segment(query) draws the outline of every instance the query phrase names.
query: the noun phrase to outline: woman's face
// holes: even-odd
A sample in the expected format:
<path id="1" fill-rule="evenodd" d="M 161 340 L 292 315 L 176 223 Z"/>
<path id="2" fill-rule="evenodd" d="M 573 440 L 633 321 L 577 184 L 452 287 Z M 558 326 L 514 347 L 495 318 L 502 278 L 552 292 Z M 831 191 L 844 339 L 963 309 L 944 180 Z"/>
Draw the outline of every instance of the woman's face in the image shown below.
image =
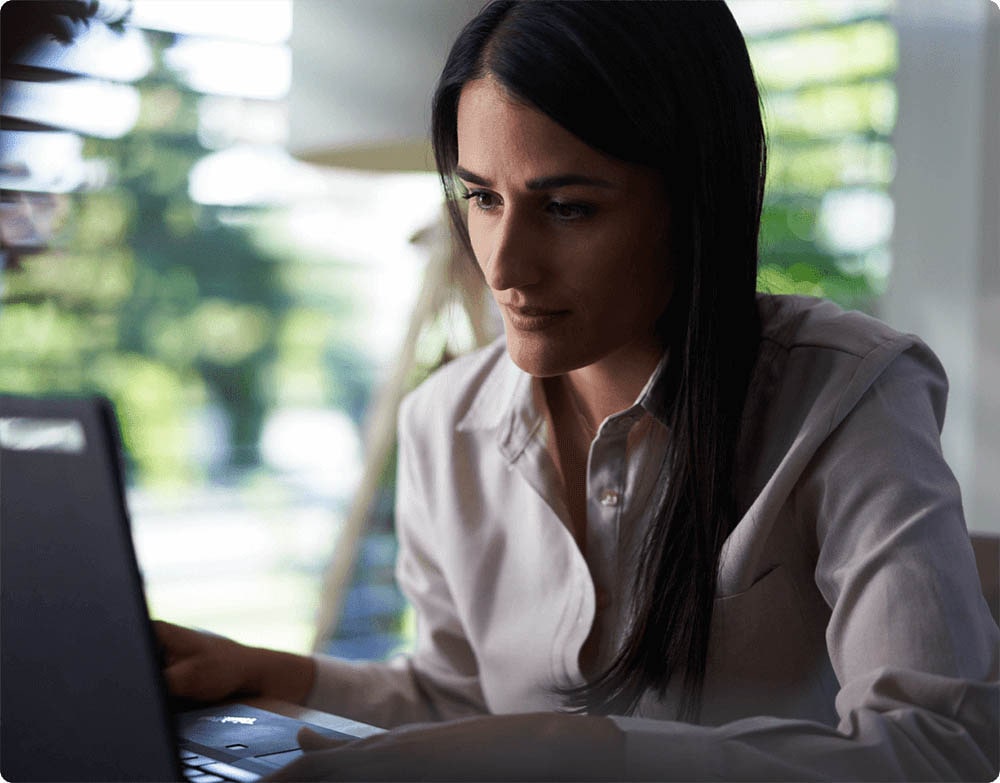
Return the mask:
<path id="1" fill-rule="evenodd" d="M 553 376 L 612 359 L 607 366 L 624 366 L 621 362 L 641 361 L 646 364 L 662 350 L 652 330 L 670 297 L 671 277 L 667 260 L 668 204 L 657 173 L 609 157 L 589 146 L 537 110 L 513 101 L 491 77 L 470 81 L 461 92 L 457 119 L 458 173 L 470 202 L 468 222 L 473 251 L 503 315 L 508 351 L 517 366 L 538 377 Z"/>

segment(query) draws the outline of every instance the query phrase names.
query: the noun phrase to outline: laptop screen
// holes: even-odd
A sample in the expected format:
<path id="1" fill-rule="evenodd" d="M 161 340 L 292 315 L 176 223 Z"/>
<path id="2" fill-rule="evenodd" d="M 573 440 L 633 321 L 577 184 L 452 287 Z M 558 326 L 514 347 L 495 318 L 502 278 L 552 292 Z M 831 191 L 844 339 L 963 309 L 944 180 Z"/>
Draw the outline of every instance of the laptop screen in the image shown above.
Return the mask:
<path id="1" fill-rule="evenodd" d="M 0 771 L 5 779 L 17 781 L 180 780 L 176 744 L 128 525 L 122 486 L 118 432 L 110 404 L 101 398 L 37 399 L 0 396 L 0 651 Z"/>

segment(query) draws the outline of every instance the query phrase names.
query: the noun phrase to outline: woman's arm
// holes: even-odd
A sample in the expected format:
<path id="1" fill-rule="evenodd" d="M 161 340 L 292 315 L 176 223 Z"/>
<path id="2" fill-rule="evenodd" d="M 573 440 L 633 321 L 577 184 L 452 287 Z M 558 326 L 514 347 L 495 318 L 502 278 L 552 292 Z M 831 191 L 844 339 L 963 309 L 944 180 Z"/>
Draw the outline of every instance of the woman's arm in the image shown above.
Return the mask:
<path id="1" fill-rule="evenodd" d="M 164 675 L 170 691 L 176 696 L 196 701 L 213 702 L 235 696 L 262 696 L 303 704 L 312 688 L 315 677 L 315 665 L 311 657 L 243 645 L 227 638 L 158 621 L 153 625 L 165 659 Z"/>

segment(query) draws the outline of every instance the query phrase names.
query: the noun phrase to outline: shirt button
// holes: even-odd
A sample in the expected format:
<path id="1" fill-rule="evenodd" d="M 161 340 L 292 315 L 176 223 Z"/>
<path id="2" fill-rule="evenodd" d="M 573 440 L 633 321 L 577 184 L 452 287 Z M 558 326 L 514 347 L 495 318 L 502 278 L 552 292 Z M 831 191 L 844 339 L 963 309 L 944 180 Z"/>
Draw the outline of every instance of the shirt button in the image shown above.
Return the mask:
<path id="1" fill-rule="evenodd" d="M 599 495 L 599 504 L 605 507 L 614 507 L 620 504 L 621 494 L 614 490 L 606 489 Z"/>

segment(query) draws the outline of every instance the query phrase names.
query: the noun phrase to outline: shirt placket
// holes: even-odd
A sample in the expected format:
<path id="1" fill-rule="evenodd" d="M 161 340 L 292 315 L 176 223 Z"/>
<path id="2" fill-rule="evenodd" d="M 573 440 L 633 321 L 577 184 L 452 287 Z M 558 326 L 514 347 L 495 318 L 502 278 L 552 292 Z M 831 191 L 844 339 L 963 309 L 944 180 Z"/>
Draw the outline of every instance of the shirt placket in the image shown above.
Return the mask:
<path id="1" fill-rule="evenodd" d="M 622 598 L 619 588 L 618 571 L 620 547 L 620 525 L 628 501 L 626 479 L 626 456 L 628 432 L 639 414 L 629 411 L 608 419 L 603 425 L 591 448 L 588 461 L 587 489 L 587 526 L 585 556 L 595 587 L 596 597 L 596 615 L 600 636 L 598 655 L 601 660 L 607 657 L 609 640 L 608 636 L 617 624 L 610 620 L 620 612 Z"/>

